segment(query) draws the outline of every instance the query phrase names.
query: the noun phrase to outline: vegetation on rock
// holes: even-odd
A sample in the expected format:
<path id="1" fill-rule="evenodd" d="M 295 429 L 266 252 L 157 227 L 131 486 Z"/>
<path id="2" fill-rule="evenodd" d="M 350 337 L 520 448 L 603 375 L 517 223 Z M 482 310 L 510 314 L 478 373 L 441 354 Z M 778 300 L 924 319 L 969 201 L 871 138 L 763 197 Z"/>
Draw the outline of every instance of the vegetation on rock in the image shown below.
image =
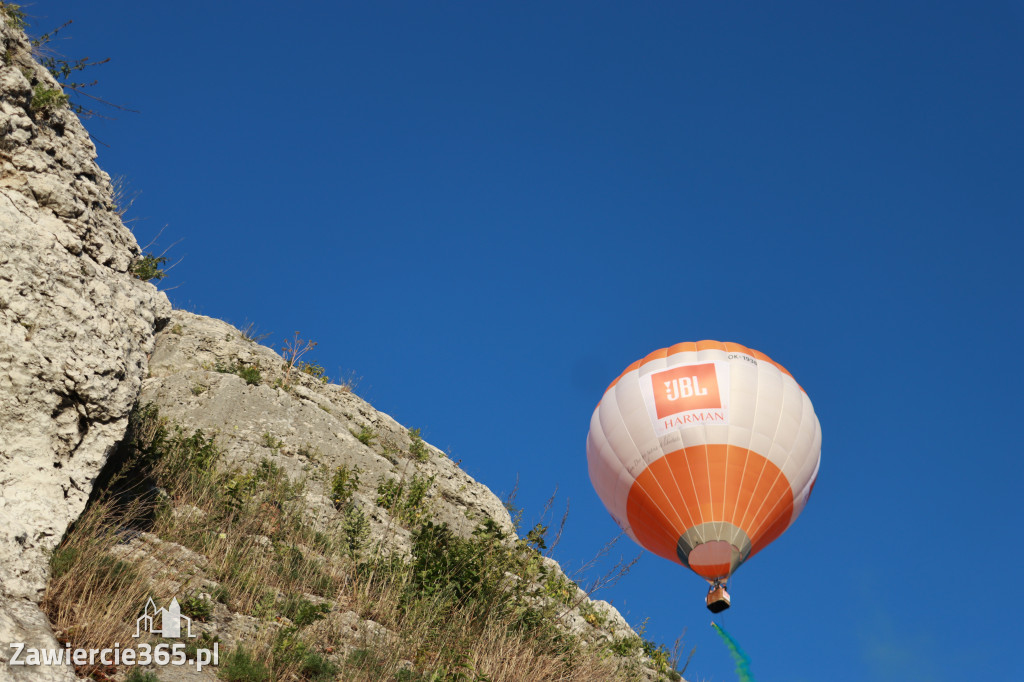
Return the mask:
<path id="1" fill-rule="evenodd" d="M 362 547 L 366 537 L 350 529 L 359 472 L 342 467 L 334 471 L 326 486 L 338 515 L 332 533 L 314 531 L 306 521 L 303 500 L 308 484 L 291 480 L 268 459 L 247 471 L 226 467 L 214 440 L 201 431 L 189 431 L 162 418 L 153 406 L 134 410 L 125 442 L 101 480 L 102 490 L 53 554 L 51 581 L 43 603 L 55 629 L 74 646 L 99 647 L 130 639 L 140 607 L 149 596 L 164 604 L 177 594 L 208 640 L 210 624 L 218 624 L 223 659 L 218 674 L 225 680 L 283 679 L 380 681 L 411 680 L 630 680 L 659 669 L 665 679 L 678 679 L 659 648 L 643 656 L 644 642 L 612 641 L 595 647 L 560 625 L 559 616 L 580 600 L 576 586 L 549 566 L 530 541 L 507 536 L 492 519 L 485 519 L 469 539 L 457 536 L 445 525 L 409 511 L 402 518 L 414 527 L 411 556 L 388 552 L 386 546 Z M 386 489 L 377 502 L 419 508 L 431 478 L 415 475 Z M 234 623 L 258 623 L 249 636 L 226 638 Z M 77 672 L 88 675 L 101 672 L 87 666 Z M 363 633 L 353 639 L 353 622 Z"/>
<path id="2" fill-rule="evenodd" d="M 159 280 L 164 278 L 166 275 L 165 271 L 160 268 L 168 262 L 167 257 L 157 256 L 147 253 L 137 259 L 131 266 L 131 273 L 134 277 L 143 281 Z"/>

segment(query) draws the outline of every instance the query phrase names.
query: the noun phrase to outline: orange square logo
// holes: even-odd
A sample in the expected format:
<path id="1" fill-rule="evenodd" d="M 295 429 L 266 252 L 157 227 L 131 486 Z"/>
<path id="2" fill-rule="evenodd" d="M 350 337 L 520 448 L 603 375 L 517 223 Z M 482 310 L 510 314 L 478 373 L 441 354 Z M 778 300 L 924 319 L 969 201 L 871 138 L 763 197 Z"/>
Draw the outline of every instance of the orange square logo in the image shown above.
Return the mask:
<path id="1" fill-rule="evenodd" d="M 722 403 L 714 362 L 705 364 L 687 365 L 652 374 L 651 378 L 657 417 L 660 419 L 670 415 L 691 410 L 714 408 L 722 408 Z"/>

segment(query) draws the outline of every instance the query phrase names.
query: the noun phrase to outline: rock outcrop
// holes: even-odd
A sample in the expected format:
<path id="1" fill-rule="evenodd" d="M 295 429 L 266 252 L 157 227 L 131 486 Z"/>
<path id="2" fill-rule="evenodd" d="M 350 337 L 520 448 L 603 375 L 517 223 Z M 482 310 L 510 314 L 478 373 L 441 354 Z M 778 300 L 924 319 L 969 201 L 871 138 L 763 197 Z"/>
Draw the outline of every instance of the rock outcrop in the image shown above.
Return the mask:
<path id="1" fill-rule="evenodd" d="M 415 481 L 425 482 L 416 520 L 443 524 L 458 536 L 470 539 L 483 523 L 514 545 L 515 526 L 502 502 L 443 453 L 342 386 L 324 382 L 315 369 L 287 363 L 274 350 L 257 344 L 228 323 L 172 309 L 165 295 L 133 274 L 143 254 L 121 219 L 109 176 L 95 164 L 96 150 L 76 116 L 62 103 L 60 85 L 32 57 L 31 45 L 0 4 L 0 443 L 0 679 L 74 680 L 73 668 L 56 666 L 9 667 L 10 641 L 41 649 L 61 648 L 40 605 L 48 582 L 52 552 L 85 508 L 112 454 L 120 452 L 134 405 L 152 403 L 166 419 L 212 436 L 223 455 L 217 466 L 230 470 L 249 471 L 267 463 L 301 485 L 303 522 L 327 534 L 340 523 L 338 499 L 332 499 L 332 478 L 341 469 L 359 474 L 350 499 L 368 521 L 368 544 L 408 558 L 413 548 L 412 522 L 381 502 L 381 490 Z M 557 563 L 545 558 L 533 577 L 516 578 L 523 585 L 554 576 L 564 608 L 557 610 L 558 626 L 591 646 L 638 638 L 611 604 L 591 600 L 565 577 Z M 216 589 L 206 555 L 136 528 L 115 544 L 112 555 L 180 588 L 197 585 Z M 386 627 L 338 602 L 315 627 L 336 644 L 335 658 L 361 644 L 395 637 Z M 202 630 L 229 645 L 244 642 L 256 632 L 283 625 L 217 604 Z M 628 655 L 640 679 L 660 679 L 640 653 Z M 160 670 L 161 680 L 188 676 L 187 670 Z M 202 509 L 173 507 L 174 515 L 203 514 Z M 529 591 L 529 600 L 548 600 L 540 591 Z"/>
<path id="2" fill-rule="evenodd" d="M 52 76 L 32 59 L 28 39 L 0 16 L 0 237 L 0 641 L 54 646 L 53 636 L 37 604 L 46 585 L 50 552 L 87 503 L 93 482 L 114 445 L 124 434 L 127 418 L 142 384 L 155 331 L 169 318 L 170 306 L 164 294 L 129 274 L 141 251 L 118 215 L 109 178 L 95 163 L 96 149 L 75 115 L 65 107 L 43 107 L 39 95 L 61 89 Z M 44 668 L 23 669 L 24 679 L 63 679 L 62 673 Z"/>
<path id="3" fill-rule="evenodd" d="M 329 495 L 329 474 L 341 465 L 359 471 L 361 484 L 354 497 L 370 514 L 372 541 L 388 536 L 388 544 L 402 553 L 409 553 L 409 533 L 376 503 L 376 490 L 383 479 L 399 480 L 415 476 L 434 479 L 425 501 L 433 521 L 446 523 L 458 533 L 467 537 L 483 518 L 492 518 L 505 533 L 513 533 L 512 521 L 502 502 L 487 488 L 470 477 L 441 451 L 424 442 L 422 462 L 408 454 L 412 446 L 409 430 L 341 385 L 326 383 L 295 368 L 285 387 L 283 360 L 275 351 L 245 338 L 241 332 L 223 321 L 176 310 L 165 330 L 160 334 L 150 364 L 150 378 L 145 381 L 140 396 L 140 403 L 154 402 L 163 417 L 216 436 L 217 445 L 225 452 L 225 464 L 250 468 L 266 457 L 282 468 L 293 479 L 305 479 L 311 491 L 305 500 L 310 522 L 320 531 L 337 516 Z M 260 382 L 251 383 L 226 368 L 245 367 L 260 372 Z M 365 430 L 364 443 L 357 437 Z"/>
<path id="4" fill-rule="evenodd" d="M 313 530 L 330 534 L 341 518 L 331 499 L 331 475 L 341 467 L 359 472 L 359 485 L 352 495 L 357 506 L 367 512 L 371 532 L 365 543 L 408 558 L 412 550 L 410 526 L 379 503 L 378 492 L 383 482 L 407 480 L 414 476 L 431 482 L 422 504 L 425 519 L 444 524 L 466 539 L 487 519 L 509 537 L 516 538 L 514 523 L 501 500 L 487 487 L 471 478 L 439 449 L 420 441 L 418 457 L 409 430 L 350 391 L 347 386 L 329 383 L 296 367 L 288 371 L 282 356 L 222 321 L 175 309 L 169 322 L 157 336 L 148 378 L 143 382 L 139 404 L 156 406 L 160 415 L 190 433 L 195 429 L 212 438 L 223 455 L 218 466 L 226 470 L 252 471 L 266 462 L 303 487 L 303 517 Z M 557 617 L 563 630 L 593 645 L 638 637 L 619 612 L 610 603 L 592 599 L 566 577 L 556 560 L 541 556 L 544 573 L 570 591 Z M 179 593 L 189 584 L 217 588 L 203 571 L 194 572 L 207 561 L 186 548 L 145 533 L 118 548 L 116 555 L 147 567 L 145 573 L 170 582 Z M 335 603 L 326 619 L 313 629 L 325 630 L 338 656 L 367 643 L 368 639 L 395 637 L 383 626 Z M 249 615 L 230 612 L 218 603 L 211 620 L 196 627 L 232 647 L 244 642 L 257 626 Z M 663 679 L 645 666 L 642 655 L 634 663 L 639 679 Z M 176 507 L 174 514 L 185 515 L 199 511 Z M 211 670 L 203 674 L 214 680 Z"/>

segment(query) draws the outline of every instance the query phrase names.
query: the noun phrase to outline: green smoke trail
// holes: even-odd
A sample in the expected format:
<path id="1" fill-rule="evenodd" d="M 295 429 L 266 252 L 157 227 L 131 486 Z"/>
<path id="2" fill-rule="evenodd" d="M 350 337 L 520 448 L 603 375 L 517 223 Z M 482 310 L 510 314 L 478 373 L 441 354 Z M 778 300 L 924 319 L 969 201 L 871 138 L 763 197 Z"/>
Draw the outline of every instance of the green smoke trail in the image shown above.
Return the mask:
<path id="1" fill-rule="evenodd" d="M 756 682 L 750 670 L 750 659 L 737 643 L 723 628 L 712 622 L 711 624 L 722 638 L 725 642 L 736 664 L 736 671 L 739 678 L 739 682 Z"/>

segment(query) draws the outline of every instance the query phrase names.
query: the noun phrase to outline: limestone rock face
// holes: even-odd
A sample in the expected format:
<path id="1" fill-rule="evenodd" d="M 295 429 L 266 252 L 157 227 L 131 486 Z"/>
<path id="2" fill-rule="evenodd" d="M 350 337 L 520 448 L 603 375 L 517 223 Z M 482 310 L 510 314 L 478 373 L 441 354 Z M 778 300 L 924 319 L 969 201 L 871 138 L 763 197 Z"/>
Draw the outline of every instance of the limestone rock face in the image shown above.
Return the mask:
<path id="1" fill-rule="evenodd" d="M 429 519 L 446 523 L 456 532 L 467 537 L 486 517 L 494 520 L 503 531 L 513 534 L 513 524 L 502 502 L 487 487 L 471 478 L 437 448 L 424 443 L 421 457 L 412 455 L 413 444 L 407 429 L 341 385 L 326 383 L 294 369 L 285 385 L 283 359 L 275 351 L 249 340 L 238 330 L 222 321 L 175 309 L 169 324 L 159 333 L 150 363 L 150 377 L 144 382 L 139 403 L 154 402 L 161 415 L 215 437 L 227 467 L 253 468 L 263 459 L 269 459 L 293 479 L 307 482 L 305 506 L 311 523 L 320 531 L 338 522 L 338 514 L 330 498 L 330 479 L 339 466 L 358 471 L 360 485 L 354 496 L 371 521 L 371 538 L 405 554 L 409 552 L 409 531 L 377 503 L 377 489 L 384 480 L 433 479 L 423 505 Z M 259 383 L 250 383 L 229 369 L 243 367 L 260 372 Z"/>
<path id="2" fill-rule="evenodd" d="M 138 404 L 152 403 L 161 415 L 190 433 L 196 428 L 214 440 L 223 455 L 218 466 L 243 471 L 253 470 L 265 459 L 303 487 L 303 518 L 316 530 L 330 534 L 341 522 L 341 514 L 331 502 L 331 476 L 340 466 L 358 472 L 359 486 L 352 498 L 370 521 L 369 546 L 409 556 L 411 551 L 410 522 L 380 504 L 379 487 L 386 480 L 407 481 L 414 477 L 431 481 L 423 505 L 423 520 L 446 524 L 464 538 L 488 518 L 510 537 L 517 537 L 514 525 L 504 504 L 487 487 L 471 478 L 440 450 L 423 442 L 418 457 L 408 429 L 342 386 L 328 383 L 293 368 L 287 375 L 283 357 L 222 321 L 175 309 L 169 322 L 158 334 Z M 613 605 L 593 599 L 573 584 L 569 602 L 557 615 L 562 627 L 591 646 L 602 646 L 620 639 L 637 639 L 636 633 Z M 212 583 L 210 578 L 188 572 L 207 563 L 205 557 L 194 558 L 177 568 L 160 553 L 170 544 L 142 537 L 124 546 L 123 557 L 147 566 L 145 573 L 175 585 Z M 337 658 L 375 637 L 391 636 L 384 627 L 336 604 L 324 620 L 311 629 L 335 644 Z M 245 641 L 252 618 L 223 610 L 203 629 L 226 642 Z M 638 653 L 632 655 L 638 679 L 653 682 L 661 677 L 644 664 L 645 658 Z M 551 558 L 541 557 L 542 575 L 567 580 L 561 566 Z M 175 508 L 174 515 L 201 514 L 196 508 Z M 530 588 L 542 592 L 539 582 Z"/>
<path id="3" fill-rule="evenodd" d="M 4 645 L 0 660 L 8 656 L 7 642 L 54 639 L 36 605 L 47 582 L 49 553 L 86 505 L 94 480 L 115 443 L 123 436 L 129 414 L 142 382 L 155 331 L 169 318 L 170 306 L 164 294 L 131 276 L 128 270 L 141 251 L 115 209 L 109 177 L 97 167 L 95 148 L 75 115 L 62 106 L 48 111 L 32 105 L 34 91 L 60 88 L 47 71 L 32 61 L 28 39 L 0 18 L 0 52 L 6 57 L 0 65 L 0 640 Z M 65 670 L 26 667 L 21 674 L 26 679 L 64 679 Z"/>
<path id="4" fill-rule="evenodd" d="M 442 453 L 347 389 L 287 365 L 278 353 L 254 342 L 226 322 L 172 310 L 165 295 L 130 274 L 141 253 L 137 242 L 121 221 L 109 176 L 95 165 L 96 150 L 76 116 L 63 106 L 44 107 L 38 93 L 61 87 L 33 58 L 25 35 L 8 24 L 0 8 L 0 265 L 0 680 L 75 680 L 73 669 L 56 666 L 8 666 L 13 641 L 38 649 L 60 648 L 39 605 L 48 579 L 50 553 L 84 509 L 102 468 L 125 434 L 133 404 L 153 402 L 165 418 L 213 437 L 224 454 L 220 465 L 246 471 L 268 460 L 302 486 L 304 511 L 314 529 L 337 528 L 342 514 L 331 498 L 331 477 L 342 467 L 359 476 L 352 499 L 370 522 L 370 543 L 400 554 L 411 552 L 410 528 L 425 520 L 443 523 L 465 538 L 486 520 L 514 539 L 515 527 L 501 500 Z M 206 556 L 143 532 L 116 546 L 113 554 L 141 565 L 147 575 L 172 584 L 172 594 L 193 583 L 209 585 Z M 564 628 L 595 646 L 636 635 L 611 604 L 591 601 L 576 587 L 559 618 Z M 394 638 L 392 631 L 338 603 L 318 626 L 338 642 L 335 658 L 366 642 Z M 230 645 L 250 639 L 267 623 L 219 604 L 206 630 Z M 408 509 L 382 503 L 382 488 L 411 485 L 418 480 L 425 492 L 410 519 Z M 216 679 L 213 670 L 191 677 L 186 669 L 161 668 L 160 679 Z M 557 562 L 545 559 L 544 574 L 565 578 Z M 201 509 L 175 507 L 174 515 L 203 514 Z M 648 668 L 639 667 L 637 679 L 658 679 Z"/>

